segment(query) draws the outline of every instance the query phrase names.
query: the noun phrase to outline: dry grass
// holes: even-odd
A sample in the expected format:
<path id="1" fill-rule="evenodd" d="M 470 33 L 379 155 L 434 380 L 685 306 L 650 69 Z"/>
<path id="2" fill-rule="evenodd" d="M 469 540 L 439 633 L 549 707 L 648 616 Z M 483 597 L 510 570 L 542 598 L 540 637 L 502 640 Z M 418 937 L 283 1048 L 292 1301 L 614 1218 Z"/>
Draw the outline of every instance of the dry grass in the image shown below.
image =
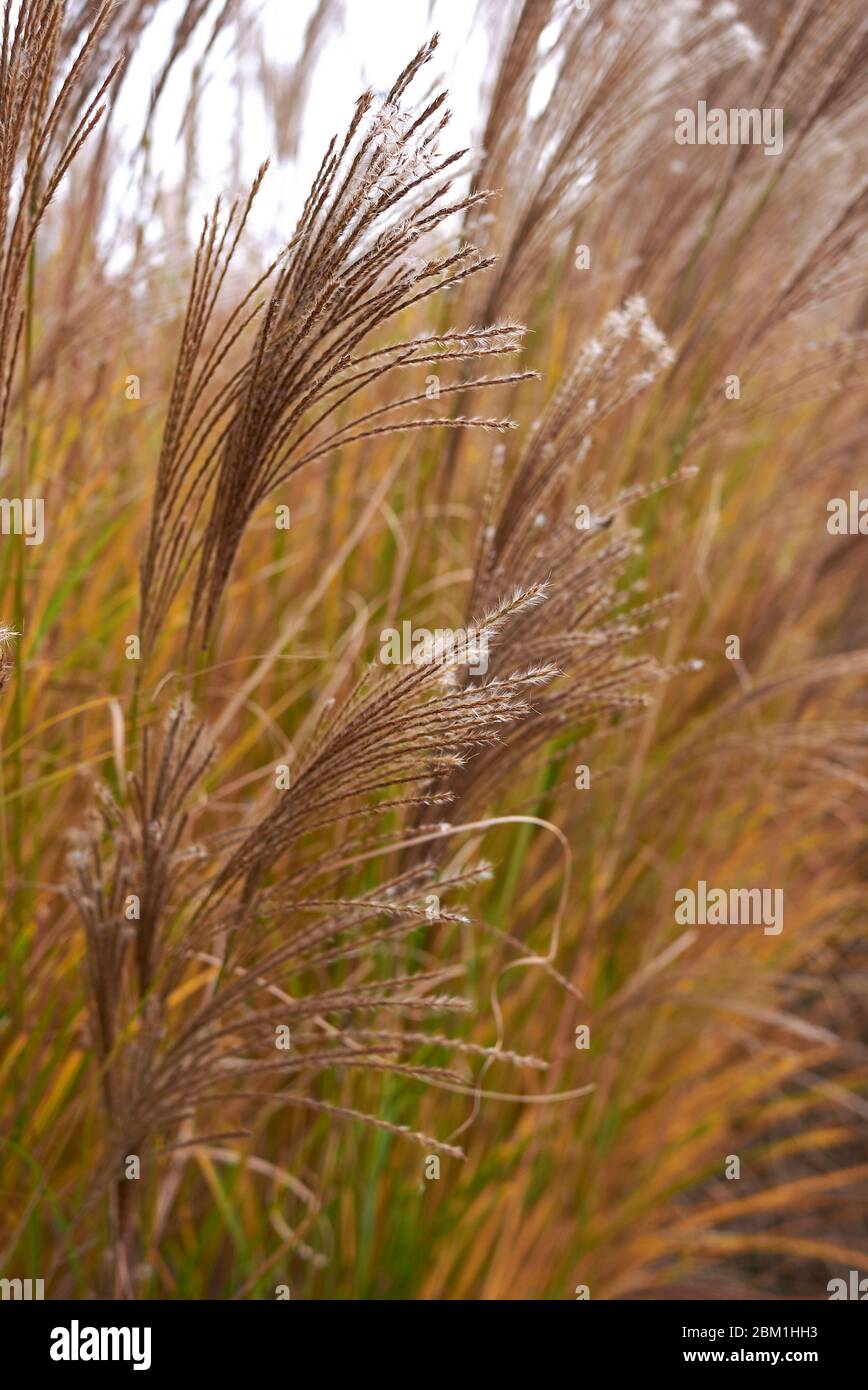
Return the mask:
<path id="1" fill-rule="evenodd" d="M 279 1282 L 308 1297 L 570 1297 L 580 1282 L 596 1297 L 824 1295 L 828 1277 L 868 1261 L 863 837 L 868 768 L 862 538 L 828 536 L 826 502 L 857 487 L 865 422 L 868 199 L 856 173 L 866 101 L 868 26 L 856 2 L 756 5 L 749 33 L 726 6 L 679 4 L 665 20 L 633 0 L 597 0 L 590 15 L 543 0 L 494 8 L 480 154 L 453 148 L 435 41 L 427 41 L 384 95 L 362 94 L 348 130 L 329 144 L 293 235 L 273 259 L 256 246 L 249 215 L 268 172 L 209 213 L 193 246 L 166 211 L 163 262 L 133 219 L 131 268 L 113 272 L 100 237 L 124 67 L 161 0 L 103 7 L 7 1 L 0 75 L 0 367 L 5 492 L 46 498 L 45 545 L 0 537 L 0 658 L 4 909 L 0 1273 L 46 1279 L 50 1296 L 270 1297 Z M 167 85 L 198 32 L 207 35 L 183 121 L 192 199 L 200 84 L 221 34 L 250 54 L 291 157 L 319 52 L 339 38 L 334 5 L 316 5 L 294 70 L 270 62 L 247 5 L 189 0 L 155 87 L 139 149 L 143 204 L 158 210 L 151 131 Z M 696 101 L 785 108 L 785 152 L 674 145 L 673 112 Z M 674 892 L 695 882 L 785 889 L 785 931 L 678 926 Z M 490 642 L 488 670 L 473 674 L 470 637 L 418 664 L 383 666 L 378 634 L 404 620 Z M 742 1159 L 739 1183 L 723 1177 L 730 1154 Z"/>

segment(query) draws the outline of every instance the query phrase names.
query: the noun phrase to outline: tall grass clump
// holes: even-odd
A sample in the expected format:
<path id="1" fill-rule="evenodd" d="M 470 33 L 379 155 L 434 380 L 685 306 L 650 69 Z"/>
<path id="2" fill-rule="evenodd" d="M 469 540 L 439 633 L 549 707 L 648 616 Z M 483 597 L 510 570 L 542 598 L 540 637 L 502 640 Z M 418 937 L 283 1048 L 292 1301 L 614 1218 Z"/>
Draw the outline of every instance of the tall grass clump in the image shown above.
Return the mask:
<path id="1" fill-rule="evenodd" d="M 480 7 L 489 43 L 477 145 L 456 148 L 435 35 L 380 94 L 367 89 L 323 152 L 294 228 L 269 252 L 253 227 L 267 187 L 295 155 L 322 50 L 341 41 L 339 6 L 314 5 L 295 66 L 273 59 L 251 5 L 183 4 L 131 155 L 119 136 L 131 58 L 168 0 L 89 4 L 4 0 L 0 82 L 0 438 L 5 492 L 45 500 L 45 542 L 0 536 L 0 847 L 3 866 L 0 1273 L 43 1278 L 52 1297 L 273 1297 L 277 1283 L 308 1297 L 566 1298 L 586 1284 L 594 1297 L 823 1297 L 827 1278 L 868 1257 L 862 823 L 868 778 L 866 563 L 859 537 L 829 534 L 826 503 L 856 487 L 865 413 L 868 206 L 857 141 L 867 98 L 868 28 L 858 3 L 677 4 L 663 17 L 637 0 L 597 0 L 587 13 L 549 0 Z M 276 159 L 211 203 L 195 173 L 215 55 L 229 41 L 240 59 L 231 94 L 242 110 L 249 82 L 276 132 Z M 675 144 L 675 112 L 698 102 L 784 110 L 783 151 Z M 680 925 L 674 897 L 696 883 L 784 890 L 785 930 Z M 183 191 L 161 186 L 158 116 L 186 69 Z M 393 665 L 383 639 L 408 627 L 455 635 Z M 111 176 L 125 158 L 141 197 L 119 212 Z"/>

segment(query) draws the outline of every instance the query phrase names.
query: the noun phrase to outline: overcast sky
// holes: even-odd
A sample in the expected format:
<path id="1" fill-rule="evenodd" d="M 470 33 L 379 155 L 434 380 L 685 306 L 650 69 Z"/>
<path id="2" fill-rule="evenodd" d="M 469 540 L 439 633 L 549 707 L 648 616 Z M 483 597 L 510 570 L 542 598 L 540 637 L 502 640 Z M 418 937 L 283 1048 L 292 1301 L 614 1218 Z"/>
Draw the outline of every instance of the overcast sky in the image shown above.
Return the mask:
<path id="1" fill-rule="evenodd" d="M 251 81 L 241 123 L 243 174 L 248 182 L 266 156 L 273 161 L 251 226 L 267 238 L 287 238 L 329 138 L 345 126 L 356 98 L 367 84 L 384 91 L 423 41 L 438 29 L 441 35 L 438 63 L 447 76 L 454 145 L 467 145 L 476 132 L 478 92 L 487 75 L 488 43 L 481 28 L 473 25 L 477 0 L 343 0 L 344 22 L 328 35 L 310 93 L 299 155 L 295 162 L 277 162 L 274 127 Z M 204 92 L 199 157 L 200 185 L 192 191 L 197 225 L 218 192 L 230 192 L 231 151 L 238 120 L 232 80 L 236 62 L 230 30 L 216 46 L 207 66 L 211 77 Z M 152 86 L 170 47 L 182 0 L 163 5 L 131 62 L 119 114 L 124 147 L 132 150 L 141 130 Z M 173 73 L 163 98 L 156 127 L 153 162 L 169 186 L 179 181 L 184 165 L 184 147 L 178 131 L 188 92 L 191 69 L 211 30 L 207 22 Z M 289 65 L 298 57 L 314 0 L 244 0 L 261 14 L 271 60 Z M 128 164 L 118 172 L 117 196 L 123 206 L 133 171 Z"/>

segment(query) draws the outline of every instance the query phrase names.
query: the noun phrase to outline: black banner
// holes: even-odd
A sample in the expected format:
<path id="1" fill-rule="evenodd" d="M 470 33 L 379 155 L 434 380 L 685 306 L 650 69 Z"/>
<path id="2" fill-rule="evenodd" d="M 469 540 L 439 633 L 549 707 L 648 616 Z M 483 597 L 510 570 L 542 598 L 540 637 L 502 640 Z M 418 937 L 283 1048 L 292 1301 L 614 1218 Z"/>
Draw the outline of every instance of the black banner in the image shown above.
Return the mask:
<path id="1" fill-rule="evenodd" d="M 868 1323 L 860 1300 L 732 1302 L 574 1302 L 569 1304 L 507 1305 L 494 1303 L 401 1305 L 398 1317 L 394 1304 L 289 1301 L 267 1302 L 0 1302 L 0 1321 L 8 1354 L 12 1348 L 24 1366 L 56 1380 L 100 1373 L 161 1376 L 173 1371 L 227 1376 L 235 1372 L 299 1371 L 299 1350 L 304 1361 L 324 1357 L 323 1368 L 368 1373 L 374 1365 L 400 1367 L 403 1349 L 414 1354 L 400 1374 L 419 1364 L 418 1334 L 437 1335 L 437 1348 L 445 1331 L 454 1329 L 462 1343 L 452 1345 L 464 1379 L 470 1362 L 490 1376 L 492 1365 L 514 1372 L 517 1347 L 534 1348 L 534 1358 L 562 1357 L 571 1347 L 577 1367 L 603 1363 L 612 1370 L 667 1374 L 677 1369 L 701 1376 L 708 1368 L 762 1367 L 773 1370 L 795 1366 L 824 1376 L 860 1364 Z M 448 1355 L 440 1370 L 448 1372 Z"/>

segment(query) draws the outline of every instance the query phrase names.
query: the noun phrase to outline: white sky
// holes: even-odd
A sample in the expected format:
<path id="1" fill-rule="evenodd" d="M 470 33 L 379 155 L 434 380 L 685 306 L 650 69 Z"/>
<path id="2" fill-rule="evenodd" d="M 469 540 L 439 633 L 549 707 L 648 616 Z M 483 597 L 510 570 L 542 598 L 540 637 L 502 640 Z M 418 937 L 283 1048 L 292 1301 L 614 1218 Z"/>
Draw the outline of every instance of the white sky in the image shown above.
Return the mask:
<path id="1" fill-rule="evenodd" d="M 477 0 L 343 0 L 344 23 L 328 33 L 309 93 L 298 161 L 278 163 L 274 127 L 250 82 L 243 112 L 241 152 L 245 186 L 266 156 L 273 161 L 250 225 L 266 242 L 287 240 L 329 138 L 344 129 L 358 95 L 368 85 L 385 91 L 422 42 L 438 29 L 442 37 L 438 53 L 418 82 L 422 90 L 434 78 L 436 66 L 445 75 L 453 117 L 451 146 L 464 147 L 476 134 L 479 89 L 487 77 L 488 42 L 481 26 L 474 26 Z M 217 193 L 231 194 L 231 154 L 238 116 L 233 83 L 236 60 L 230 28 L 215 47 L 208 64 L 209 80 L 203 98 L 199 163 L 200 181 L 190 197 L 196 234 Z M 132 59 L 116 121 L 124 150 L 133 150 L 141 130 L 153 83 L 168 52 L 183 0 L 164 4 Z M 184 147 L 179 131 L 192 65 L 209 37 L 213 16 L 198 31 L 192 48 L 176 66 L 164 93 L 156 126 L 152 163 L 168 187 L 179 182 L 184 166 Z M 244 0 L 261 14 L 270 57 L 286 68 L 297 58 L 315 0 Z M 137 172 L 122 160 L 113 193 L 117 207 L 128 208 Z"/>

